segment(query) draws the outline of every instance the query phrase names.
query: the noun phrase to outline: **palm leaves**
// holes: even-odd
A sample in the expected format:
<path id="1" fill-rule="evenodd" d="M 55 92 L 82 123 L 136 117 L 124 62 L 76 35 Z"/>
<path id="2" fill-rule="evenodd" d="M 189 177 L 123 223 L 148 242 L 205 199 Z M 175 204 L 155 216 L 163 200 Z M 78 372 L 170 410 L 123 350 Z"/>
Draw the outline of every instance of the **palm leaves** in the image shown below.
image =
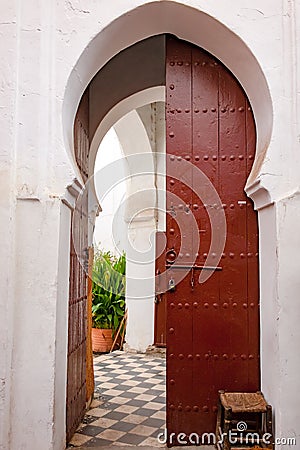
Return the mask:
<path id="1" fill-rule="evenodd" d="M 125 279 L 126 261 L 125 252 L 118 258 L 114 256 L 111 252 L 98 250 L 95 254 L 94 259 L 92 281 L 93 281 L 92 290 L 93 297 L 92 308 L 93 328 L 111 328 L 116 331 L 125 313 Z"/>

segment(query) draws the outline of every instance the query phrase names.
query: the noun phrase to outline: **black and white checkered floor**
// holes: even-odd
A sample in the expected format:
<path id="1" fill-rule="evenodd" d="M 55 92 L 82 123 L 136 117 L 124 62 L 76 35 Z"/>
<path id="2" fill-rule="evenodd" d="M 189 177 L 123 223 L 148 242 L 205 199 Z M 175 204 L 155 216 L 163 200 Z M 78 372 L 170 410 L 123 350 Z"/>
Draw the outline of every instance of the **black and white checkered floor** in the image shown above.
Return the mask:
<path id="1" fill-rule="evenodd" d="M 96 356 L 94 360 L 95 382 L 95 398 L 83 421 L 70 443 L 70 447 L 81 447 L 136 446 L 165 447 L 158 442 L 157 435 L 165 430 L 165 358 L 160 356 L 153 356 L 141 354 L 131 354 L 117 351 L 107 355 Z"/>

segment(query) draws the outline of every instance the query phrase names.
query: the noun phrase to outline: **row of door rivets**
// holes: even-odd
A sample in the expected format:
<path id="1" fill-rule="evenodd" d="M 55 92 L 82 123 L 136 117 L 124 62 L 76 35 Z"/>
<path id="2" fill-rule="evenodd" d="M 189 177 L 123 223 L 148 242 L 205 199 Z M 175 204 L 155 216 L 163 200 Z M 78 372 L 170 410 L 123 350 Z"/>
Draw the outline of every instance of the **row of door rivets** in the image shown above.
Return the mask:
<path id="1" fill-rule="evenodd" d="M 257 257 L 258 255 L 258 253 L 252 254 L 254 253 L 248 252 L 246 256 L 250 258 L 250 257 L 255 256 Z M 232 258 L 234 258 L 235 254 L 233 253 L 229 253 L 229 256 Z M 226 256 L 226 255 L 224 252 L 222 255 L 222 258 L 225 258 Z M 243 253 L 241 253 L 240 256 L 243 257 L 246 255 Z"/>
<path id="2" fill-rule="evenodd" d="M 245 258 L 247 256 L 249 258 L 253 256 L 254 256 L 254 254 L 250 252 L 246 254 L 244 253 L 240 253 L 240 257 L 243 258 Z M 231 258 L 234 258 L 235 256 L 235 254 L 230 252 L 228 256 Z M 203 253 L 203 258 L 206 259 L 208 255 L 207 253 Z M 225 253 L 222 253 L 222 257 L 223 259 L 227 256 L 226 255 Z M 214 258 L 216 255 L 217 254 L 213 253 L 210 255 Z M 258 253 L 255 253 L 255 256 L 258 256 Z M 199 256 L 197 253 L 195 256 Z"/>
<path id="3" fill-rule="evenodd" d="M 204 62 L 195 61 L 194 64 L 196 66 L 200 65 L 203 66 L 209 65 L 209 66 L 213 67 L 218 65 L 218 63 L 216 62 L 210 62 L 202 61 Z"/>
<path id="4" fill-rule="evenodd" d="M 203 160 L 208 161 L 210 157 L 209 155 L 204 155 L 203 158 Z M 234 155 L 230 155 L 229 158 L 233 162 L 236 158 L 236 156 Z M 221 160 L 225 161 L 227 159 L 227 155 L 221 155 Z M 215 162 L 218 158 L 218 156 L 216 155 L 212 155 L 211 157 Z M 240 160 L 244 160 L 244 155 L 238 155 L 237 158 Z M 199 155 L 195 155 L 194 158 L 197 161 L 201 160 Z M 174 155 L 170 155 L 170 160 L 173 161 L 176 159 L 176 158 Z M 185 158 L 186 160 L 190 160 L 191 158 L 191 156 L 190 155 L 186 155 Z M 182 157 L 181 156 L 177 156 L 177 161 L 181 161 L 182 159 Z M 170 132 L 169 135 L 170 137 L 174 137 L 175 136 L 173 132 Z M 251 160 L 253 159 L 253 155 L 249 155 L 247 159 Z"/>
<path id="5" fill-rule="evenodd" d="M 176 113 L 175 112 L 179 113 L 183 112 L 181 108 L 173 108 L 168 111 L 168 112 L 172 114 Z M 203 108 L 202 107 L 202 112 L 206 114 L 209 110 L 209 108 L 205 108 L 207 107 Z M 217 110 L 217 108 L 215 107 L 211 107 L 210 110 L 211 112 L 215 113 Z M 174 90 L 175 89 L 175 85 L 174 84 L 170 84 L 169 87 L 170 90 Z M 197 115 L 200 111 L 200 109 L 198 108 L 194 108 L 194 111 Z M 222 113 L 224 113 L 228 110 L 226 108 L 222 107 L 221 110 Z M 244 108 L 242 107 L 237 109 L 241 112 L 245 111 L 244 110 Z M 190 109 L 186 108 L 185 111 L 186 113 L 190 113 L 191 111 Z M 234 111 L 235 113 L 235 108 L 230 108 L 229 111 L 233 113 Z"/>
<path id="6" fill-rule="evenodd" d="M 207 108 L 202 108 L 202 112 L 205 113 L 207 113 L 209 109 Z M 210 109 L 211 112 L 216 112 L 217 110 L 217 108 L 213 107 L 211 108 Z M 194 111 L 195 113 L 199 113 L 200 111 L 200 109 L 199 108 L 195 108 Z"/>
<path id="7" fill-rule="evenodd" d="M 208 64 L 209 65 L 213 67 L 213 66 L 217 66 L 219 64 L 216 62 L 211 62 L 209 63 L 205 61 L 202 62 L 196 61 L 194 63 L 195 66 L 201 65 L 204 66 Z M 178 66 L 182 66 L 183 64 L 187 66 L 191 65 L 190 64 L 189 62 L 177 61 L 178 62 L 172 61 L 169 62 L 170 66 L 175 66 L 176 63 Z"/>
<path id="8" fill-rule="evenodd" d="M 227 111 L 234 112 L 235 112 L 235 108 L 232 107 L 228 109 L 229 108 L 223 107 L 221 107 L 221 112 L 224 113 Z M 245 111 L 244 107 L 239 107 L 238 110 L 239 112 L 243 112 Z"/>
<path id="9" fill-rule="evenodd" d="M 225 303 L 219 305 L 218 303 L 213 303 L 213 307 L 216 308 L 220 307 L 218 306 L 223 306 L 224 309 L 227 309 L 229 306 L 229 304 L 225 302 Z M 235 309 L 238 305 L 238 303 L 234 302 L 232 304 L 233 309 L 234 307 Z M 248 308 L 248 304 L 247 303 L 243 303 L 243 308 L 246 309 Z M 254 308 L 255 306 L 255 304 L 254 303 L 250 303 L 249 307 Z M 207 308 L 209 307 L 209 303 L 205 302 L 207 303 L 204 303 L 204 307 Z"/>
<path id="10" fill-rule="evenodd" d="M 234 112 L 237 110 L 233 107 L 231 107 L 229 110 L 229 112 L 233 113 Z M 215 107 L 210 108 L 211 113 L 212 112 L 216 112 L 217 110 L 216 106 Z M 207 113 L 209 109 L 207 108 L 202 108 L 202 112 L 205 113 Z M 237 109 L 239 112 L 243 112 L 245 108 L 241 107 Z M 223 113 L 227 111 L 229 109 L 222 107 L 221 110 Z M 194 111 L 195 113 L 199 113 L 200 111 L 200 109 L 199 108 L 195 108 Z M 170 112 L 175 112 L 175 110 L 171 110 Z M 180 111 L 176 110 L 178 111 L 176 112 L 182 112 Z M 172 86 L 171 84 L 170 88 L 171 90 L 171 86 Z"/>
<path id="11" fill-rule="evenodd" d="M 225 107 L 219 107 L 222 113 L 224 113 L 227 111 L 231 112 L 232 113 L 236 111 L 237 110 L 233 107 L 229 108 L 229 109 Z M 178 108 L 174 109 L 170 109 L 169 112 L 173 114 L 176 112 L 180 113 L 182 112 L 181 108 Z M 176 89 L 175 88 L 175 86 L 173 83 L 169 85 L 169 89 L 172 90 Z M 202 108 L 202 112 L 205 113 L 207 113 L 209 109 L 210 108 Z M 211 107 L 210 110 L 212 112 L 216 112 L 217 110 L 217 108 L 215 107 Z M 239 112 L 243 112 L 245 111 L 244 107 L 239 107 L 238 110 Z M 200 111 L 200 109 L 196 107 L 194 110 L 195 113 L 199 113 Z M 248 106 L 247 110 L 250 111 L 252 110 Z M 185 112 L 189 112 L 191 111 L 186 109 Z"/>
<path id="12" fill-rule="evenodd" d="M 238 202 L 238 205 L 242 210 L 245 206 L 252 207 L 251 203 L 247 203 L 246 201 L 241 201 L 243 202 Z M 234 204 L 230 204 L 229 206 L 232 210 L 234 208 Z M 223 204 L 223 209 L 226 209 L 227 207 L 227 205 L 225 204 Z"/>
<path id="13" fill-rule="evenodd" d="M 171 109 L 168 111 L 172 114 L 176 113 L 174 112 L 176 111 L 177 113 L 181 113 L 182 111 L 182 109 L 181 108 L 177 108 L 175 109 Z M 185 108 L 187 109 L 184 109 L 185 114 L 186 113 L 190 113 L 191 110 L 189 108 Z M 175 87 L 171 87 L 172 86 L 174 85 L 170 85 L 170 87 L 171 90 L 175 89 L 173 88 Z"/>
<path id="14" fill-rule="evenodd" d="M 182 209 L 186 208 L 190 209 L 190 205 L 186 205 L 184 206 L 181 204 L 180 204 L 176 206 L 173 205 L 173 209 L 176 210 L 177 207 L 180 210 L 184 210 Z M 217 204 L 211 205 L 204 204 L 203 207 L 207 209 L 210 208 L 212 208 L 219 209 Z M 238 205 L 241 209 L 245 207 L 246 205 L 246 204 L 244 203 L 239 203 Z M 197 204 L 193 204 L 193 209 L 197 210 L 199 207 L 199 205 Z M 230 209 L 234 209 L 235 207 L 234 203 L 231 203 L 229 206 Z M 170 185 L 173 186 L 174 186 L 175 182 L 174 180 L 170 180 Z M 228 205 L 226 204 L 222 204 L 222 209 L 226 209 Z M 251 205 L 249 202 L 247 205 L 249 207 L 251 207 Z"/>
<path id="15" fill-rule="evenodd" d="M 203 204 L 203 207 L 207 209 L 207 208 L 211 208 L 218 209 L 218 204 L 209 205 L 205 204 Z M 178 206 L 182 204 L 180 204 L 176 206 L 172 205 L 171 207 L 175 210 L 175 209 L 180 207 Z M 186 205 L 186 207 L 190 207 L 190 205 Z M 180 209 L 182 209 L 181 207 Z M 226 208 L 226 205 L 225 206 Z"/>
<path id="16" fill-rule="evenodd" d="M 183 210 L 183 205 L 181 204 L 176 205 L 172 204 L 171 207 L 174 212 L 176 209 L 179 210 Z"/>
<path id="17" fill-rule="evenodd" d="M 233 107 L 232 107 L 228 109 L 224 108 L 222 108 L 222 112 L 225 112 L 227 110 L 232 113 L 236 111 L 237 110 Z M 244 107 L 239 107 L 238 110 L 239 112 L 243 112 L 244 111 Z"/>
<path id="18" fill-rule="evenodd" d="M 184 66 L 189 66 L 190 64 L 191 63 L 187 61 L 185 62 L 181 61 L 177 61 L 176 63 L 173 61 L 172 60 L 169 64 L 171 65 L 169 66 L 174 66 L 176 64 L 179 66 L 186 65 Z"/>
<path id="19" fill-rule="evenodd" d="M 215 308 L 222 307 L 225 309 L 226 309 L 230 306 L 228 302 L 220 303 L 220 304 L 215 302 L 211 305 Z M 178 309 L 182 309 L 183 308 L 183 304 L 181 303 L 176 304 L 172 302 L 171 304 L 170 302 L 170 306 L 173 310 L 177 305 Z M 204 302 L 206 303 L 203 303 L 204 308 L 208 309 L 210 305 L 208 302 Z M 185 309 L 189 309 L 190 305 L 189 303 L 185 303 L 184 305 Z M 248 305 L 247 303 L 243 303 L 242 305 L 244 309 L 248 309 Z M 198 301 L 193 303 L 194 308 L 197 308 L 199 305 Z M 234 307 L 235 309 L 238 305 L 238 303 L 234 302 L 232 304 L 233 309 Z M 251 302 L 249 305 L 252 309 L 253 308 L 255 307 L 255 303 Z"/>
<path id="20" fill-rule="evenodd" d="M 216 361 L 220 359 L 227 360 L 229 359 L 229 356 L 227 354 L 219 355 L 215 354 L 213 355 L 209 354 L 205 354 L 205 359 L 207 360 L 212 358 Z M 248 356 L 244 354 L 240 355 L 233 354 L 232 357 L 233 360 L 235 360 L 239 358 L 243 360 L 252 359 L 255 357 L 251 354 L 247 357 Z"/>
<path id="21" fill-rule="evenodd" d="M 193 355 L 191 354 L 189 354 L 187 355 L 188 359 L 192 360 L 193 359 Z M 195 358 L 199 360 L 200 358 L 201 360 L 201 356 L 198 353 L 197 355 L 196 353 Z M 172 359 L 176 358 L 174 357 L 176 356 L 172 353 L 168 356 Z M 178 355 L 179 359 L 184 359 L 184 355 L 182 354 L 180 354 Z"/>
<path id="22" fill-rule="evenodd" d="M 230 209 L 234 209 L 235 207 L 234 203 L 232 203 L 228 205 L 226 204 L 222 204 L 222 208 L 225 209 L 229 206 Z M 245 205 L 246 207 L 246 201 L 245 203 L 243 202 L 238 202 L 238 204 L 239 208 L 243 209 L 244 207 Z M 217 205 L 204 205 L 205 208 L 211 207 L 215 207 L 216 209 Z M 248 202 L 248 206 L 251 206 L 250 202 L 249 204 Z"/>
<path id="23" fill-rule="evenodd" d="M 190 306 L 190 305 L 189 303 L 185 303 L 184 306 L 187 310 Z M 178 309 L 182 309 L 183 305 L 182 303 L 178 303 Z M 174 305 L 176 304 L 172 303 L 170 304 L 171 308 L 173 308 L 176 306 Z"/>
<path id="24" fill-rule="evenodd" d="M 236 156 L 234 155 L 230 155 L 229 158 L 230 161 L 234 161 L 236 158 Z M 204 155 L 203 158 L 204 161 L 208 161 L 210 157 L 209 155 Z M 216 155 L 212 155 L 211 158 L 212 160 L 216 161 L 218 158 L 218 156 Z M 227 155 L 222 155 L 221 158 L 222 161 L 224 161 L 227 159 Z M 239 155 L 237 158 L 242 161 L 243 159 L 244 161 L 244 155 Z M 195 160 L 198 161 L 199 161 L 200 157 L 197 155 L 196 157 L 195 155 Z M 249 159 L 251 158 L 249 155 Z"/>
<path id="25" fill-rule="evenodd" d="M 182 259 L 185 255 L 188 259 L 190 257 L 190 253 L 182 254 L 184 253 L 179 253 L 178 256 L 178 258 Z M 170 230 L 170 234 L 171 234 L 173 235 L 175 231 L 172 227 Z"/>
<path id="26" fill-rule="evenodd" d="M 195 60 L 194 65 L 197 66 L 201 64 L 203 66 L 207 65 L 207 64 L 211 66 L 211 67 L 216 66 L 219 64 L 216 62 L 211 62 L 209 63 L 205 61 L 202 62 L 196 61 Z"/>
<path id="27" fill-rule="evenodd" d="M 210 353 L 206 353 L 202 356 L 207 360 L 212 359 L 216 360 L 216 361 L 221 359 L 226 360 L 230 359 L 235 360 L 239 359 L 246 360 L 253 360 L 255 355 L 251 354 L 248 355 L 244 354 L 239 355 L 234 353 L 235 354 L 230 355 L 226 353 L 224 353 L 220 355 L 209 352 Z M 184 354 L 179 354 L 178 357 L 181 361 L 182 360 L 186 358 L 190 360 L 197 359 L 195 360 L 200 360 L 202 355 L 198 354 L 195 355 L 189 354 L 185 356 Z M 169 356 L 169 358 L 174 359 L 176 359 L 176 357 L 172 352 Z M 173 386 L 175 384 L 175 380 L 171 379 L 170 381 Z"/>
<path id="28" fill-rule="evenodd" d="M 205 405 L 201 408 L 200 407 L 196 405 L 191 407 L 192 406 L 187 405 L 187 406 L 178 405 L 176 409 L 176 407 L 174 404 L 170 404 L 170 409 L 173 411 L 177 409 L 177 410 L 181 412 L 182 411 L 191 412 L 189 411 L 198 412 L 202 409 L 203 412 L 208 413 L 209 411 L 209 407 L 206 405 Z M 212 408 L 212 412 L 217 413 L 218 409 L 217 406 L 213 406 Z"/>
<path id="29" fill-rule="evenodd" d="M 239 255 L 242 259 L 246 257 L 246 256 L 250 258 L 254 255 L 254 254 L 250 252 L 246 254 L 244 253 L 240 253 L 240 255 Z M 239 256 L 235 254 L 230 252 L 229 255 L 229 257 L 233 259 L 235 256 Z M 225 258 L 225 253 L 224 254 L 223 252 L 222 257 Z M 256 256 L 258 256 L 258 253 L 255 253 L 255 257 Z"/>

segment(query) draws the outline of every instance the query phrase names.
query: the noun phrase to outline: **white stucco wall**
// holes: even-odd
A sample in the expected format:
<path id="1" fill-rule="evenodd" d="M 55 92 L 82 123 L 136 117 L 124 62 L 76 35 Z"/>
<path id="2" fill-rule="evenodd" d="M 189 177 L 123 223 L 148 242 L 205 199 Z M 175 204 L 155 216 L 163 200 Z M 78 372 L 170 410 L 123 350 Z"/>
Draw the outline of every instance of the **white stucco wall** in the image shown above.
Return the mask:
<path id="1" fill-rule="evenodd" d="M 14 280 L 12 275 L 14 271 L 14 229 L 14 220 L 15 194 L 13 186 L 15 177 L 15 163 L 14 159 L 15 147 L 16 98 L 15 93 L 17 82 L 16 76 L 17 68 L 17 60 L 16 56 L 17 44 L 16 34 L 17 28 L 15 21 L 15 9 L 13 4 L 3 10 L 0 28 L 0 34 L 1 40 L 5 39 L 6 46 L 0 46 L 1 64 L 1 85 L 0 89 L 1 95 L 0 122 L 1 135 L 0 166 L 0 234 L 6 243 L 2 248 L 0 254 L 0 371 L 0 449 L 7 442 L 9 426 L 9 415 L 6 410 L 10 402 L 11 382 L 11 368 L 13 329 Z M 6 52 L 8 47 L 11 52 Z"/>
<path id="2" fill-rule="evenodd" d="M 117 52 L 139 40 L 158 33 L 169 32 L 203 47 L 223 61 L 241 82 L 252 104 L 258 131 L 258 155 L 248 189 L 259 208 L 261 260 L 262 385 L 268 400 L 274 407 L 276 415 L 276 429 L 279 436 L 297 435 L 298 442 L 295 448 L 300 448 L 299 375 L 300 364 L 298 351 L 300 310 L 298 302 L 300 260 L 297 252 L 299 220 L 299 117 L 300 1 L 278 0 L 227 0 L 223 2 L 198 0 L 172 1 L 118 0 L 109 4 L 103 0 L 21 1 L 13 0 L 1 4 L 1 102 L 0 107 L 1 141 L 0 168 L 1 179 L 0 214 L 1 247 L 0 296 L 0 448 L 6 450 L 62 449 L 64 440 L 63 426 L 66 347 L 64 327 L 66 321 L 68 246 L 69 221 L 62 211 L 62 197 L 78 172 L 72 160 L 72 123 L 80 97 L 94 74 Z"/>

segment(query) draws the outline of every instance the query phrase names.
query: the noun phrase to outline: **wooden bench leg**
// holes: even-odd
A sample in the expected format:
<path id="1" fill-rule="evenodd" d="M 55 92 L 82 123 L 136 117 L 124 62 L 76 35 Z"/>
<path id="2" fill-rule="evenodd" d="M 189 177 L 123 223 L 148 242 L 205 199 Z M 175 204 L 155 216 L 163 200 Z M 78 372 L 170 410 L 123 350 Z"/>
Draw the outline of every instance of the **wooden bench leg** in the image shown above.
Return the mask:
<path id="1" fill-rule="evenodd" d="M 231 444 L 229 440 L 229 432 L 231 428 L 232 420 L 232 409 L 230 408 L 226 408 L 224 414 L 224 430 L 223 428 L 224 436 L 224 450 L 230 450 L 231 448 Z"/>
<path id="2" fill-rule="evenodd" d="M 216 427 L 216 434 L 215 432 L 216 438 L 216 446 L 219 450 L 222 448 L 220 443 L 219 442 L 221 438 L 222 430 L 222 406 L 220 401 L 219 399 L 218 406 L 217 418 Z"/>
<path id="3" fill-rule="evenodd" d="M 273 426 L 273 422 L 272 411 L 272 407 L 271 405 L 267 405 L 266 420 L 266 432 L 269 433 L 272 437 L 270 438 L 271 444 L 267 447 L 272 450 L 274 449 L 274 445 Z"/>

